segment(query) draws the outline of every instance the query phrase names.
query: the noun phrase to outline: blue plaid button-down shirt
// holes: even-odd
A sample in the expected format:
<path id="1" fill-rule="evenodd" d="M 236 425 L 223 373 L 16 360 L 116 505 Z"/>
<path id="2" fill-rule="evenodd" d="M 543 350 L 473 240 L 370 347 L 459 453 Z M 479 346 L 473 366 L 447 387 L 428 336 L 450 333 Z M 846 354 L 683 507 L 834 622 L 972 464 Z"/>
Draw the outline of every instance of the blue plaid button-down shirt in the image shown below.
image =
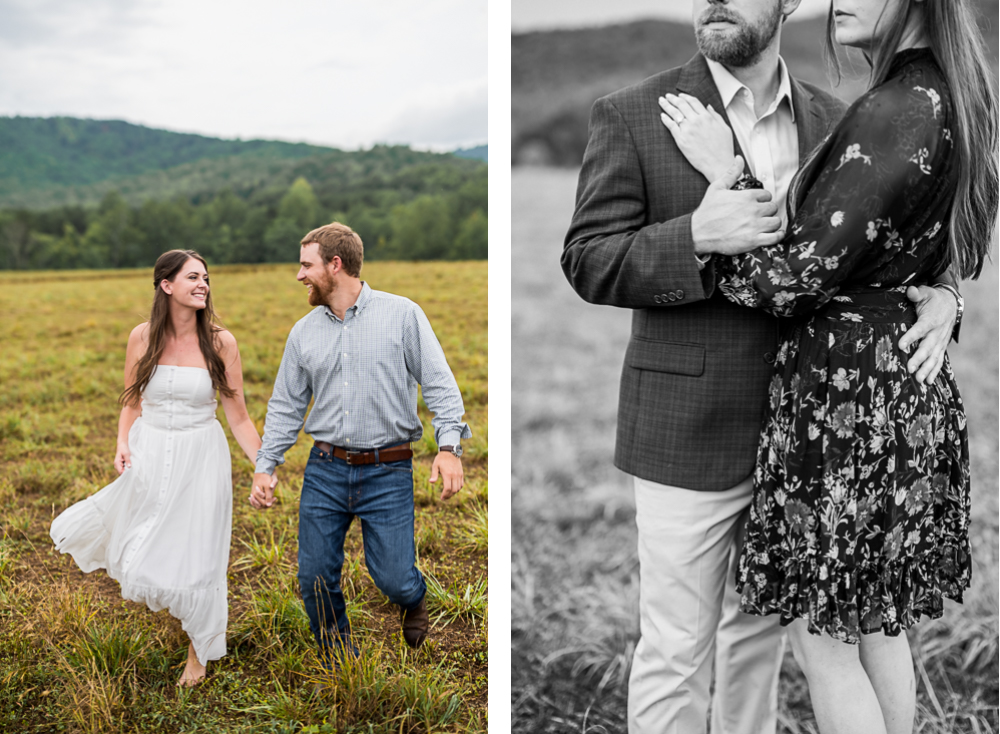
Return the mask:
<path id="1" fill-rule="evenodd" d="M 373 290 L 364 282 L 358 299 L 340 321 L 327 306 L 319 306 L 294 325 L 288 337 L 267 412 L 262 446 L 257 456 L 256 472 L 270 473 L 284 461 L 284 453 L 295 443 L 311 398 L 316 398 L 305 426 L 306 432 L 318 440 L 349 449 L 365 450 L 420 440 L 423 430 L 417 412 L 417 387 L 422 386 L 424 401 L 434 414 L 433 423 L 437 445 L 452 445 L 472 434 L 467 424 L 462 421 L 465 404 L 442 349 L 422 309 L 408 298 Z"/>

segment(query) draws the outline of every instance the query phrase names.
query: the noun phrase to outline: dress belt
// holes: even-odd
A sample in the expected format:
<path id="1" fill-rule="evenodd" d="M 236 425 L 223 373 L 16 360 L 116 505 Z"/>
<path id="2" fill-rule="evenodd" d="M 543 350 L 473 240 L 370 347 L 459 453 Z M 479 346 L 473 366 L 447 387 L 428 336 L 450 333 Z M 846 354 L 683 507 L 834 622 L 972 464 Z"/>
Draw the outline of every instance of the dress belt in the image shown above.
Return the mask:
<path id="1" fill-rule="evenodd" d="M 912 325 L 918 320 L 915 305 L 906 296 L 906 286 L 897 286 L 892 288 L 878 289 L 874 288 L 846 289 L 839 291 L 829 303 L 817 313 L 819 317 L 845 321 L 876 323 L 900 323 Z"/>
<path id="2" fill-rule="evenodd" d="M 326 458 L 328 455 L 345 461 L 348 465 L 366 465 L 406 460 L 412 458 L 413 454 L 409 443 L 400 444 L 380 449 L 352 450 L 334 446 L 329 443 L 321 441 L 315 441 L 314 445 L 321 452 L 321 458 Z"/>

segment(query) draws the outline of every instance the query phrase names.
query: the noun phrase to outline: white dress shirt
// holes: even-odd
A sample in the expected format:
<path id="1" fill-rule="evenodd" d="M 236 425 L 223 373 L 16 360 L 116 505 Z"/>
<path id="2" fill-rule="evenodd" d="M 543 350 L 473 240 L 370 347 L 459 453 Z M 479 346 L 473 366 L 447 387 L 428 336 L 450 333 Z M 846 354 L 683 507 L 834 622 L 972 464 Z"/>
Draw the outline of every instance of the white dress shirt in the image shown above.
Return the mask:
<path id="1" fill-rule="evenodd" d="M 777 94 L 758 119 L 753 93 L 721 64 L 707 59 L 708 66 L 721 97 L 729 120 L 751 172 L 773 196 L 785 225 L 785 204 L 790 183 L 799 165 L 798 140 L 789 76 L 784 61 L 779 56 L 779 84 Z"/>

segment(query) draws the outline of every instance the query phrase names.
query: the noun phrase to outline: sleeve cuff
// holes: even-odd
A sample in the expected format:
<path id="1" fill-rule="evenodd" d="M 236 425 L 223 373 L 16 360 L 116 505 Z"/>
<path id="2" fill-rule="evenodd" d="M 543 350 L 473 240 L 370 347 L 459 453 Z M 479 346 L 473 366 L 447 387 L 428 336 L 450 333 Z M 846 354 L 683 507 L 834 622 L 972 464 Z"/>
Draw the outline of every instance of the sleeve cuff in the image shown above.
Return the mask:
<path id="1" fill-rule="evenodd" d="M 255 467 L 255 473 L 273 474 L 279 463 L 273 460 L 273 459 L 258 457 Z"/>
<path id="2" fill-rule="evenodd" d="M 441 431 L 436 438 L 436 442 L 438 446 L 452 446 L 458 443 L 463 439 L 467 439 L 472 437 L 472 432 L 468 425 L 463 423 L 456 427 L 450 427 Z"/>

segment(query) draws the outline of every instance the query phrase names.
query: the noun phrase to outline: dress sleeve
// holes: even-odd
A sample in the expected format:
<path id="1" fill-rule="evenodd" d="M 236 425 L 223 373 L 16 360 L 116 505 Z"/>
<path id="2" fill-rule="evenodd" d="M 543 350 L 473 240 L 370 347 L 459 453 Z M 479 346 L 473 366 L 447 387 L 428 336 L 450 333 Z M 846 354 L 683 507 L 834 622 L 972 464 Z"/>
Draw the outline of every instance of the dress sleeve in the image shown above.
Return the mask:
<path id="1" fill-rule="evenodd" d="M 897 229 L 914 215 L 945 171 L 951 136 L 944 123 L 940 96 L 936 90 L 892 81 L 863 97 L 849 112 L 804 171 L 800 186 L 804 192 L 784 242 L 730 258 L 717 258 L 721 270 L 719 288 L 729 300 L 747 306 L 761 308 L 779 316 L 791 316 L 818 309 L 837 293 L 845 279 L 864 260 L 882 262 L 904 245 Z"/>

